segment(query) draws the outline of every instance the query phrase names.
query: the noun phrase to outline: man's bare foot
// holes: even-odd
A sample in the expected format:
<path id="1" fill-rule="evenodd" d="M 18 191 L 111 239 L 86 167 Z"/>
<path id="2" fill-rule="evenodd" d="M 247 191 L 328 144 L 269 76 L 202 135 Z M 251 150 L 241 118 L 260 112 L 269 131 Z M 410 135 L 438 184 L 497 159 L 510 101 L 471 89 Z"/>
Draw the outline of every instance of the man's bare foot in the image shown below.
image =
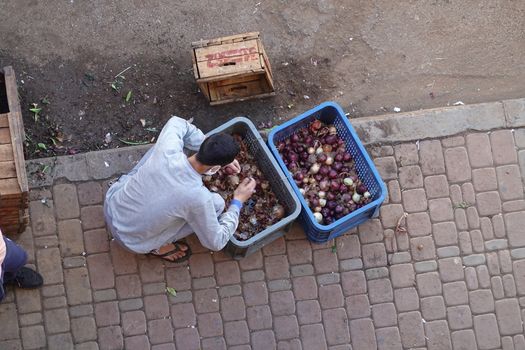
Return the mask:
<path id="1" fill-rule="evenodd" d="M 149 253 L 152 255 L 157 256 L 161 258 L 170 262 L 181 262 L 187 260 L 191 254 L 191 250 L 188 245 L 184 242 L 175 242 L 164 245 L 155 252 Z"/>

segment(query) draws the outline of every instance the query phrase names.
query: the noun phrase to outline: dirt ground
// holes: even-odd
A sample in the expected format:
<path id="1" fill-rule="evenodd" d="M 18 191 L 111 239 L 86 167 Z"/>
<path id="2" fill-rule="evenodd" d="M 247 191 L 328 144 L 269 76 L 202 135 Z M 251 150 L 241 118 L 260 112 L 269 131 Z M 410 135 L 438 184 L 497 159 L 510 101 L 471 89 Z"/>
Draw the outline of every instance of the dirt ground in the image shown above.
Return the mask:
<path id="1" fill-rule="evenodd" d="M 123 146 L 128 142 L 151 142 L 171 114 L 195 119 L 195 124 L 207 131 L 236 115 L 249 115 L 256 123 L 271 120 L 275 123 L 294 116 L 326 100 L 338 101 L 352 117 L 391 113 L 396 106 L 404 111 L 450 105 L 458 101 L 471 103 L 521 97 L 525 88 L 525 1 L 435 0 L 392 1 L 388 0 L 325 0 L 317 1 L 255 0 L 251 1 L 139 0 L 90 1 L 70 0 L 0 0 L 0 66 L 12 65 L 17 73 L 27 135 L 26 156 L 30 158 Z M 193 41 L 250 31 L 260 31 L 274 69 L 277 97 L 210 108 L 197 89 L 192 71 L 190 45 Z M 120 91 L 111 88 L 116 74 L 128 68 Z M 41 111 L 36 115 L 29 110 L 34 102 Z"/>

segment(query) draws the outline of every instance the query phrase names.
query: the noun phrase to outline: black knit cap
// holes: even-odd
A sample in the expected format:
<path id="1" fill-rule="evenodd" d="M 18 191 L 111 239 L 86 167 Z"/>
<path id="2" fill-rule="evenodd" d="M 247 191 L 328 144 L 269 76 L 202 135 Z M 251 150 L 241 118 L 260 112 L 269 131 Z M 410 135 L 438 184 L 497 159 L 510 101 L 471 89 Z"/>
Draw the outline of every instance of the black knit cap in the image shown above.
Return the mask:
<path id="1" fill-rule="evenodd" d="M 232 162 L 238 154 L 240 150 L 239 144 L 234 139 L 231 135 L 223 133 L 218 133 L 207 137 L 201 145 L 196 157 L 199 162 L 205 165 L 212 166 L 218 165 L 223 166 Z"/>

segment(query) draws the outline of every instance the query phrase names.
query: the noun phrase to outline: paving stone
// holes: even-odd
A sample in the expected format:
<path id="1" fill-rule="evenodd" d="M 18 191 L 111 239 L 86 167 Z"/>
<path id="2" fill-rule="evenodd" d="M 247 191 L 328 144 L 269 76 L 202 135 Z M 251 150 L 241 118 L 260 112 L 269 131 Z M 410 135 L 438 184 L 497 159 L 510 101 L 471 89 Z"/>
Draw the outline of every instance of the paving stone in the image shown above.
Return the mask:
<path id="1" fill-rule="evenodd" d="M 347 313 L 350 319 L 353 319 L 365 317 L 369 317 L 371 313 L 370 302 L 369 304 L 368 296 L 363 294 L 364 295 L 356 295 L 350 296 L 345 299 Z"/>
<path id="2" fill-rule="evenodd" d="M 423 174 L 426 175 L 442 174 L 445 173 L 445 165 L 441 143 L 437 140 L 429 140 L 420 142 L 419 147 L 419 152 L 421 168 Z"/>
<path id="3" fill-rule="evenodd" d="M 190 303 L 181 303 L 179 304 L 172 305 L 171 310 L 171 317 L 174 328 L 182 328 L 194 326 L 196 325 L 196 317 L 194 305 Z"/>
<path id="4" fill-rule="evenodd" d="M 372 244 L 362 245 L 363 261 L 365 268 L 369 268 L 385 266 L 387 265 L 387 259 L 386 252 L 384 244 L 380 243 L 374 243 Z"/>
<path id="5" fill-rule="evenodd" d="M 404 347 L 410 347 L 425 346 L 425 339 L 421 315 L 418 311 L 414 311 L 406 313 L 400 313 L 398 316 L 399 328 L 401 336 L 401 340 Z M 352 332 L 352 339 L 354 335 Z"/>
<path id="6" fill-rule="evenodd" d="M 515 349 L 525 349 L 525 337 L 522 335 L 517 335 L 513 337 L 514 345 Z"/>
<path id="7" fill-rule="evenodd" d="M 454 216 L 456 225 L 459 230 L 467 230 L 469 227 L 465 209 L 460 208 L 456 208 L 455 210 L 454 208 Z"/>
<path id="8" fill-rule="evenodd" d="M 48 236 L 36 237 L 34 239 L 34 246 L 37 248 L 42 248 L 46 249 L 54 247 L 59 247 L 59 243 L 58 236 L 54 235 L 50 235 L 52 236 Z"/>
<path id="9" fill-rule="evenodd" d="M 318 290 L 316 280 L 314 276 L 306 276 L 302 277 L 298 277 L 293 279 L 293 289 L 296 301 L 297 300 L 316 299 L 318 296 Z"/>
<path id="10" fill-rule="evenodd" d="M 201 278 L 192 279 L 193 289 L 203 289 L 214 288 L 218 285 L 217 284 L 214 277 L 205 277 Z"/>
<path id="11" fill-rule="evenodd" d="M 376 344 L 375 334 L 372 320 L 368 319 L 350 320 L 350 329 L 353 348 L 358 349 L 373 349 L 376 347 L 375 342 Z"/>
<path id="12" fill-rule="evenodd" d="M 47 249 L 41 249 L 36 251 L 36 256 L 38 271 L 42 276 L 44 280 L 44 284 L 49 285 L 47 284 L 63 283 L 63 275 L 60 258 L 60 253 L 58 248 L 49 248 Z"/>
<path id="13" fill-rule="evenodd" d="M 401 350 L 402 348 L 400 335 L 397 327 L 389 327 L 388 328 L 376 329 L 377 350 Z"/>
<path id="14" fill-rule="evenodd" d="M 446 247 L 442 247 L 437 249 L 437 256 L 440 258 L 444 258 L 455 257 L 460 255 L 460 249 L 456 246 L 450 246 Z"/>
<path id="15" fill-rule="evenodd" d="M 294 296 L 291 291 L 279 291 L 270 293 L 270 304 L 272 309 L 273 315 L 278 316 L 291 314 L 295 313 L 295 307 Z"/>
<path id="16" fill-rule="evenodd" d="M 235 321 L 233 322 L 228 322 L 224 323 L 225 338 L 228 345 L 237 345 L 249 343 L 250 340 L 248 327 L 247 326 L 246 321 Z"/>
<path id="17" fill-rule="evenodd" d="M 470 229 L 476 229 L 480 228 L 480 219 L 476 207 L 471 206 L 466 209 L 467 217 L 468 224 Z"/>
<path id="18" fill-rule="evenodd" d="M 72 349 L 74 348 L 73 341 L 71 334 L 67 333 L 63 334 L 59 334 L 48 336 L 47 340 L 48 344 L 48 349 L 51 350 L 57 350 Z"/>
<path id="19" fill-rule="evenodd" d="M 396 264 L 408 263 L 412 260 L 410 253 L 408 252 L 398 252 L 393 254 L 389 254 L 388 257 L 389 264 L 393 265 Z"/>
<path id="20" fill-rule="evenodd" d="M 434 241 L 432 236 L 426 236 L 424 237 L 417 237 L 410 239 L 410 247 L 412 256 L 415 261 L 420 261 L 432 259 L 435 259 L 436 255 L 436 251 Z"/>
<path id="21" fill-rule="evenodd" d="M 457 306 L 447 308 L 447 317 L 449 325 L 451 330 L 458 330 L 463 329 L 472 328 L 472 315 L 469 306 L 465 305 Z"/>
<path id="22" fill-rule="evenodd" d="M 512 337 L 508 336 L 506 337 L 502 337 L 501 341 L 502 347 L 503 350 L 511 349 L 514 350 L 514 346 Z"/>
<path id="23" fill-rule="evenodd" d="M 109 249 L 109 238 L 108 234 L 105 229 L 94 229 L 96 230 L 91 230 L 84 232 L 85 249 L 88 254 L 97 253 L 107 252 Z"/>
<path id="24" fill-rule="evenodd" d="M 221 285 L 236 284 L 240 283 L 240 272 L 238 264 L 236 261 L 225 261 L 227 262 L 222 262 L 215 265 L 215 269 L 217 281 L 218 285 L 223 286 Z"/>
<path id="25" fill-rule="evenodd" d="M 111 302 L 107 302 L 99 303 L 95 304 L 95 312 L 96 322 L 98 327 L 114 325 L 118 325 L 120 322 L 120 315 L 118 307 L 118 302 L 114 301 L 109 301 Z"/>
<path id="26" fill-rule="evenodd" d="M 481 288 L 489 288 L 490 286 L 490 276 L 487 267 L 483 265 L 476 267 L 477 272 L 478 276 L 478 280 Z"/>
<path id="27" fill-rule="evenodd" d="M 380 209 L 380 217 L 384 228 L 395 228 L 400 217 L 404 214 L 404 210 L 402 204 L 389 204 L 385 205 L 382 205 Z"/>
<path id="28" fill-rule="evenodd" d="M 473 330 L 463 330 L 457 331 L 452 333 L 452 342 L 454 349 L 469 350 L 476 350 L 478 349 L 475 337 Z"/>
<path id="29" fill-rule="evenodd" d="M 491 349 L 499 347 L 501 345 L 496 318 L 494 314 L 487 314 L 483 315 L 473 316 L 474 322 L 474 328 L 479 349 Z"/>
<path id="30" fill-rule="evenodd" d="M 42 308 L 41 302 L 40 293 L 38 289 L 21 289 L 17 288 L 15 290 L 17 305 L 18 313 L 22 314 L 24 313 L 28 313 L 40 311 Z"/>
<path id="31" fill-rule="evenodd" d="M 421 311 L 424 319 L 428 321 L 445 318 L 446 312 L 444 301 L 442 296 L 433 296 L 429 297 L 421 298 Z"/>
<path id="32" fill-rule="evenodd" d="M 300 331 L 302 343 L 303 350 L 326 350 L 327 348 L 325 337 L 325 332 L 323 326 L 320 324 L 313 325 L 304 325 L 300 327 Z M 354 339 L 353 334 L 351 339 Z"/>
<path id="33" fill-rule="evenodd" d="M 450 258 L 440 259 L 438 263 L 439 267 L 439 271 L 441 278 L 442 282 L 449 282 L 456 281 L 464 279 L 464 273 L 461 258 L 457 257 L 453 257 L 455 258 Z"/>
<path id="34" fill-rule="evenodd" d="M 97 339 L 97 331 L 94 317 L 81 317 L 79 318 L 73 318 L 71 321 L 71 329 L 73 337 L 76 343 L 81 343 Z"/>
<path id="35" fill-rule="evenodd" d="M 453 205 L 456 206 L 463 202 L 462 191 L 461 193 L 461 188 L 460 186 L 456 184 L 452 184 L 451 186 L 450 184 L 450 197 Z"/>
<path id="36" fill-rule="evenodd" d="M 197 321 L 200 337 L 206 337 L 223 336 L 223 324 L 220 313 L 208 313 L 206 314 L 201 314 L 197 315 Z M 151 331 L 151 327 L 147 328 Z M 156 321 L 161 321 L 160 319 Z"/>
<path id="37" fill-rule="evenodd" d="M 507 249 L 508 245 L 508 243 L 507 239 L 493 239 L 495 240 L 486 241 L 485 243 L 485 247 L 487 251 L 491 251 L 503 249 Z"/>
<path id="38" fill-rule="evenodd" d="M 93 294 L 93 298 L 95 302 L 99 302 L 115 300 L 117 299 L 116 295 L 116 291 L 113 289 L 107 289 L 105 290 L 95 291 Z"/>
<path id="39" fill-rule="evenodd" d="M 509 164 L 517 162 L 517 156 L 512 133 L 510 130 L 500 130 L 490 133 L 490 139 L 492 150 L 492 154 L 494 161 L 495 165 Z"/>
<path id="40" fill-rule="evenodd" d="M 433 231 L 433 235 L 435 242 L 437 246 L 445 246 L 457 244 L 458 240 L 456 226 L 454 222 L 443 222 L 432 225 Z"/>
<path id="41" fill-rule="evenodd" d="M 408 288 L 394 289 L 394 297 L 396 308 L 398 312 L 402 312 L 411 311 L 419 309 L 419 298 L 416 289 L 412 287 Z"/>
<path id="42" fill-rule="evenodd" d="M 136 254 L 133 254 L 125 250 L 114 240 L 110 242 L 110 250 L 114 271 L 116 275 L 123 274 L 136 273 L 138 270 L 136 259 Z"/>
<path id="43" fill-rule="evenodd" d="M 447 179 L 445 175 L 437 175 L 435 176 L 431 176 L 425 177 L 424 181 L 424 185 L 427 197 L 427 198 L 431 199 L 445 197 L 449 197 L 449 185 Z"/>
<path id="44" fill-rule="evenodd" d="M 227 349 L 225 341 L 223 337 L 214 337 L 212 338 L 203 339 L 201 340 L 202 344 L 202 350 L 216 350 L 214 349 L 221 350 L 221 349 L 225 350 Z M 174 346 L 173 349 L 169 349 L 171 350 L 175 350 Z M 154 347 L 153 350 L 155 350 Z"/>
<path id="45" fill-rule="evenodd" d="M 46 310 L 44 313 L 44 317 L 47 334 L 51 334 L 65 332 L 70 331 L 70 322 L 69 317 L 68 310 L 64 308 L 65 309 L 60 309 Z"/>
<path id="46" fill-rule="evenodd" d="M 241 277 L 243 282 L 261 281 L 265 279 L 265 274 L 263 270 L 252 270 L 250 271 L 246 271 L 242 273 Z"/>
<path id="47" fill-rule="evenodd" d="M 473 205 L 474 204 L 476 200 L 474 186 L 469 182 L 461 184 L 462 195 L 463 201 L 469 205 Z"/>
<path id="48" fill-rule="evenodd" d="M 20 350 L 22 349 L 22 345 L 21 340 L 17 339 L 18 340 L 10 340 L 0 341 L 0 348 L 2 348 L 4 350 Z"/>
<path id="49" fill-rule="evenodd" d="M 302 348 L 301 341 L 298 339 L 292 339 L 294 340 L 284 341 L 279 341 L 277 345 L 277 349 L 280 350 L 301 350 Z"/>
<path id="50" fill-rule="evenodd" d="M 87 230 L 101 228 L 105 227 L 105 221 L 103 209 L 102 205 L 95 205 L 91 206 L 81 207 L 80 216 L 82 224 L 82 229 Z"/>
<path id="51" fill-rule="evenodd" d="M 150 344 L 147 336 L 143 335 L 138 335 L 140 336 L 134 336 L 125 338 L 124 340 L 125 348 L 131 350 L 149 350 L 150 348 Z"/>
<path id="52" fill-rule="evenodd" d="M 504 225 L 503 215 L 496 215 L 492 217 L 492 223 L 494 231 L 495 236 L 498 238 L 502 238 L 506 237 L 505 224 Z"/>
<path id="53" fill-rule="evenodd" d="M 177 350 L 178 349 L 187 349 L 196 350 L 200 348 L 200 344 L 198 331 L 193 328 L 183 328 L 175 330 L 175 335 L 174 337 Z"/>
<path id="54" fill-rule="evenodd" d="M 381 158 L 375 158 L 374 161 L 376 167 L 383 180 L 387 180 L 396 179 L 397 177 L 397 167 L 396 162 L 394 157 L 383 157 Z"/>
<path id="55" fill-rule="evenodd" d="M 316 323 L 321 322 L 321 311 L 319 303 L 317 300 L 307 300 L 303 301 L 297 301 L 297 312 L 298 320 L 300 325 Z M 250 324 L 251 330 L 253 328 Z M 271 320 L 270 325 L 271 327 Z"/>
<path id="56" fill-rule="evenodd" d="M 509 213 L 504 215 L 507 232 L 508 240 L 511 248 L 522 247 L 520 246 L 525 246 L 525 235 L 523 235 L 523 228 L 525 225 L 525 212 L 518 212 L 514 213 Z"/>
<path id="57" fill-rule="evenodd" d="M 492 252 L 486 254 L 487 258 L 487 264 L 490 275 L 494 276 L 495 275 L 499 275 L 500 273 L 499 260 L 497 254 L 498 253 Z"/>
<path id="58" fill-rule="evenodd" d="M 58 235 L 60 242 L 60 247 L 63 258 L 64 257 L 80 255 L 85 251 L 84 246 L 83 238 L 83 234 L 80 220 L 76 219 L 60 221 L 58 223 Z"/>
<path id="59" fill-rule="evenodd" d="M 54 204 L 56 208 L 57 218 L 60 219 L 68 219 L 78 217 L 80 213 L 79 205 L 75 186 L 71 184 L 64 184 L 60 185 L 55 185 L 53 188 L 53 192 Z"/>
<path id="60" fill-rule="evenodd" d="M 166 295 L 152 295 L 144 297 L 145 312 L 147 319 L 156 319 L 165 317 L 169 316 L 169 306 L 168 301 Z M 215 289 L 215 296 L 217 296 Z M 216 301 L 215 304 L 219 304 Z M 197 304 L 198 302 L 196 297 Z"/>
<path id="61" fill-rule="evenodd" d="M 324 286 L 319 287 L 319 301 L 323 309 L 328 309 L 332 308 L 343 307 L 344 303 L 344 299 L 342 290 L 340 285 L 336 284 L 332 285 Z"/>
<path id="62" fill-rule="evenodd" d="M 287 242 L 287 254 L 290 264 L 294 265 L 299 264 L 303 264 L 312 263 L 312 252 L 310 244 L 307 240 L 295 240 Z M 253 268 L 258 268 L 262 267 L 257 262 Z M 241 267 L 244 271 L 242 260 L 240 261 Z M 349 238 L 349 244 L 353 239 Z M 346 248 L 351 250 L 351 246 Z M 339 251 L 339 245 L 338 248 Z M 353 236 L 348 236 L 349 237 Z"/>
<path id="63" fill-rule="evenodd" d="M 396 239 L 397 245 L 397 251 L 408 251 L 409 249 L 409 236 L 406 234 L 400 234 L 402 235 L 397 235 Z"/>
<path id="64" fill-rule="evenodd" d="M 245 306 L 244 299 L 240 296 L 231 297 L 225 298 L 221 300 L 221 315 L 225 321 L 234 321 L 244 319 L 246 318 Z"/>
<path id="65" fill-rule="evenodd" d="M 138 275 L 134 274 L 135 275 L 127 275 L 117 276 L 115 280 L 116 289 L 119 299 L 136 298 L 142 296 L 142 284 Z"/>
<path id="66" fill-rule="evenodd" d="M 394 145 L 394 152 L 396 161 L 402 166 L 411 165 L 417 164 L 419 160 L 418 151 L 417 145 L 413 143 L 402 143 L 404 144 Z"/>
<path id="67" fill-rule="evenodd" d="M 48 200 L 45 205 L 39 200 L 37 201 L 31 201 L 29 204 L 29 211 L 31 219 L 32 231 L 35 236 L 39 236 L 54 235 L 56 232 L 56 222 L 54 212 L 54 204 L 53 200 Z"/>
<path id="68" fill-rule="evenodd" d="M 252 349 L 254 350 L 276 349 L 276 344 L 274 332 L 270 330 L 266 330 L 264 331 L 260 331 L 252 333 Z"/>
<path id="69" fill-rule="evenodd" d="M 143 300 L 140 298 L 133 298 L 135 299 L 131 299 L 120 301 L 119 304 L 119 308 L 122 312 L 129 311 L 137 310 L 143 308 Z M 183 292 L 180 292 L 178 294 L 179 297 Z"/>
<path id="70" fill-rule="evenodd" d="M 503 212 L 507 212 L 524 211 L 525 209 L 525 200 L 515 200 L 513 201 L 508 201 L 503 203 L 502 206 Z"/>
<path id="71" fill-rule="evenodd" d="M 459 243 L 460 249 L 462 254 L 467 255 L 472 254 L 473 250 L 469 232 L 463 231 L 458 234 L 459 239 Z"/>
<path id="72" fill-rule="evenodd" d="M 260 306 L 247 307 L 247 319 L 250 330 L 256 330 L 272 328 L 273 321 L 270 309 L 268 305 L 260 305 Z M 297 306 L 298 310 L 298 317 L 301 318 L 300 307 L 301 303 L 306 303 L 311 301 L 306 301 L 302 302 L 298 302 Z M 319 322 L 320 320 L 320 308 L 319 311 Z M 311 312 L 311 309 L 306 310 Z"/>
<path id="73" fill-rule="evenodd" d="M 501 200 L 499 194 L 495 190 L 490 192 L 485 192 L 476 194 L 476 200 L 477 206 L 479 213 L 479 215 L 484 216 L 491 216 L 497 214 L 501 212 Z"/>
<path id="74" fill-rule="evenodd" d="M 122 315 L 122 329 L 124 336 L 128 336 L 145 334 L 147 326 L 145 316 L 143 311 L 132 311 L 128 312 L 124 312 Z"/>
<path id="75" fill-rule="evenodd" d="M 204 290 L 199 290 L 194 292 L 194 301 L 197 313 L 215 312 L 219 311 L 219 306 L 217 290 L 213 289 L 206 289 Z"/>
<path id="76" fill-rule="evenodd" d="M 363 263 L 362 259 L 348 259 L 346 260 L 340 260 L 340 270 L 345 271 L 357 270 L 361 270 L 363 267 Z"/>
<path id="77" fill-rule="evenodd" d="M 520 248 L 516 249 L 512 249 L 511 251 L 511 255 L 513 259 L 521 259 L 525 258 L 525 248 Z"/>
<path id="78" fill-rule="evenodd" d="M 397 313 L 395 307 L 393 303 L 383 303 L 379 304 L 373 305 L 371 307 L 374 324 L 376 328 L 392 326 L 397 325 Z"/>
<path id="79" fill-rule="evenodd" d="M 426 211 L 428 207 L 425 191 L 421 188 L 417 188 L 419 189 L 414 189 L 406 190 L 402 192 L 403 201 L 403 205 L 406 211 L 406 212 L 410 213 Z"/>
<path id="80" fill-rule="evenodd" d="M 443 285 L 443 293 L 447 306 L 451 306 L 464 304 L 468 304 L 468 294 L 466 286 L 466 283 L 462 281 L 447 283 Z"/>
<path id="81" fill-rule="evenodd" d="M 476 271 L 474 267 L 468 267 L 464 269 L 465 273 L 465 281 L 469 290 L 475 290 L 479 288 L 479 285 Z"/>
<path id="82" fill-rule="evenodd" d="M 219 296 L 222 298 L 240 295 L 242 295 L 242 292 L 241 285 L 232 285 L 230 286 L 224 286 L 219 288 Z"/>
<path id="83" fill-rule="evenodd" d="M 392 203 L 401 203 L 402 199 L 401 195 L 401 191 L 399 183 L 397 180 L 390 180 L 392 181 L 388 181 L 388 190 L 387 194 L 389 195 L 389 202 Z"/>
<path id="84" fill-rule="evenodd" d="M 378 242 L 382 242 L 384 238 L 383 229 L 381 223 L 379 219 L 372 219 L 366 221 L 358 227 L 359 236 L 359 240 L 363 244 L 373 243 Z M 353 244 L 359 245 L 358 241 L 354 241 Z M 359 257 L 360 255 L 355 255 L 351 257 Z M 339 245 L 337 245 L 337 249 L 339 249 Z"/>
<path id="85" fill-rule="evenodd" d="M 288 261 L 285 255 L 276 255 L 272 256 L 264 257 L 264 261 L 266 276 L 269 279 L 290 278 L 290 270 L 288 265 Z"/>
<path id="86" fill-rule="evenodd" d="M 454 183 L 459 182 L 469 181 L 471 178 L 471 170 L 467 153 L 466 149 L 463 147 L 458 147 L 456 148 L 446 149 L 444 153 L 445 160 L 445 164 L 447 171 L 447 177 L 449 181 Z"/>
<path id="87" fill-rule="evenodd" d="M 144 283 L 163 282 L 165 278 L 164 273 L 164 263 L 162 259 L 152 257 L 148 257 L 143 255 L 139 257 L 138 262 L 139 268 L 139 272 L 142 282 Z"/>
<path id="88" fill-rule="evenodd" d="M 338 267 L 337 254 L 333 253 L 331 249 L 323 249 L 314 251 L 313 256 L 314 267 L 317 273 L 330 273 L 338 271 Z"/>
<path id="89" fill-rule="evenodd" d="M 519 305 L 517 299 L 503 299 L 495 302 L 495 306 L 496 316 L 498 322 L 500 334 L 503 335 L 510 335 L 519 334 L 523 332 L 523 324 L 521 318 Z"/>
<path id="90" fill-rule="evenodd" d="M 264 255 L 266 256 L 275 255 L 281 255 L 286 253 L 286 243 L 283 237 L 279 237 L 273 241 L 269 244 L 265 245 L 262 250 Z"/>
<path id="91" fill-rule="evenodd" d="M 199 254 L 194 254 L 190 257 L 189 262 L 190 270 L 192 277 L 197 278 L 211 276 L 214 274 L 214 266 L 213 262 L 212 257 L 209 253 L 201 253 Z"/>
<path id="92" fill-rule="evenodd" d="M 500 250 L 499 252 L 498 250 L 498 255 L 500 263 L 500 268 L 503 274 L 504 273 L 511 273 L 512 271 L 512 264 L 511 255 L 509 251 L 510 250 Z"/>
<path id="93" fill-rule="evenodd" d="M 445 350 L 449 349 L 452 350 L 452 346 L 449 329 L 448 330 L 447 322 L 443 320 L 436 321 L 428 322 L 424 325 L 427 341 L 427 345 L 429 350 Z"/>
<path id="94" fill-rule="evenodd" d="M 437 262 L 435 261 L 424 261 L 422 262 L 418 262 L 414 263 L 414 268 L 417 273 L 423 273 L 427 272 L 436 271 L 438 267 Z"/>
<path id="95" fill-rule="evenodd" d="M 437 199 L 432 199 L 428 201 L 428 205 L 430 214 L 431 221 L 435 222 L 450 221 L 454 220 L 454 216 L 450 199 L 446 198 L 441 198 Z"/>
<path id="96" fill-rule="evenodd" d="M 402 189 L 407 190 L 405 189 L 410 189 L 419 188 L 423 187 L 423 178 L 421 170 L 419 166 L 415 165 L 409 166 L 403 166 L 399 168 L 399 183 Z"/>
<path id="97" fill-rule="evenodd" d="M 58 308 L 67 307 L 67 301 L 65 296 L 58 296 L 60 297 L 45 298 L 43 302 L 43 305 L 45 309 L 53 309 Z M 20 302 L 18 298 L 17 301 L 20 304 Z M 20 310 L 20 305 L 19 307 Z"/>
<path id="98" fill-rule="evenodd" d="M 46 338 L 43 325 L 36 325 L 38 326 L 22 327 L 21 330 L 21 336 L 22 342 L 24 349 L 38 349 L 45 348 L 46 344 Z"/>
<path id="99" fill-rule="evenodd" d="M 378 279 L 374 280 L 368 281 L 369 288 L 368 289 L 368 295 L 372 304 L 382 303 L 387 302 L 393 301 L 393 291 L 391 283 L 389 279 Z"/>
<path id="100" fill-rule="evenodd" d="M 94 311 L 93 305 L 89 304 L 86 305 L 70 306 L 69 309 L 70 316 L 74 318 L 77 317 L 85 316 L 89 316 L 93 315 Z"/>
<path id="101" fill-rule="evenodd" d="M 391 278 L 394 288 L 409 287 L 414 285 L 415 279 L 415 275 L 413 267 L 411 264 L 401 264 L 399 265 L 395 265 L 390 267 Z"/>
<path id="102" fill-rule="evenodd" d="M 299 337 L 299 327 L 297 319 L 295 315 L 288 316 L 279 316 L 274 319 L 274 325 L 275 335 L 278 340 L 286 340 L 295 338 Z"/>
<path id="103" fill-rule="evenodd" d="M 112 326 L 110 327 L 98 328 L 98 342 L 101 349 L 123 349 L 124 345 L 124 339 L 122 336 L 122 329 L 118 326 Z"/>
<path id="104" fill-rule="evenodd" d="M 270 292 L 276 291 L 291 290 L 292 288 L 291 282 L 290 279 L 284 279 L 280 280 L 273 280 L 268 282 L 268 288 Z"/>
<path id="105" fill-rule="evenodd" d="M 0 341 L 11 339 L 19 338 L 19 331 L 18 322 L 13 322 L 13 320 L 16 320 L 18 315 L 17 312 L 16 305 L 12 303 L 7 303 L 4 301 L 0 306 L 0 324 L 2 324 L 2 328 L 0 332 Z"/>
<path id="106" fill-rule="evenodd" d="M 429 216 L 425 211 L 420 213 L 413 213 L 408 215 L 406 221 L 407 219 L 407 228 L 408 232 L 411 237 L 422 236 L 427 235 L 431 233 L 431 224 Z"/>
<path id="107" fill-rule="evenodd" d="M 479 289 L 481 290 L 476 290 L 469 292 L 469 300 L 472 313 L 477 314 L 481 314 L 485 313 L 494 312 L 495 305 L 494 302 L 494 298 L 492 294 L 491 290 L 485 289 Z"/>
<path id="108" fill-rule="evenodd" d="M 343 307 L 338 309 L 334 309 L 328 310 L 323 311 L 323 318 L 325 329 L 326 338 L 328 345 L 348 344 L 350 341 L 350 335 L 348 325 L 348 321 L 347 316 Z"/>
<path id="109" fill-rule="evenodd" d="M 483 238 L 487 241 L 494 240 L 494 233 L 491 220 L 486 217 L 482 217 L 484 218 L 480 218 L 480 225 L 481 231 Z"/>
<path id="110" fill-rule="evenodd" d="M 493 168 L 484 168 L 482 169 L 474 169 L 472 172 L 472 179 L 474 187 L 477 192 L 481 192 L 497 190 L 498 186 L 495 169 Z"/>
<path id="111" fill-rule="evenodd" d="M 34 312 L 36 313 L 23 314 L 19 315 L 18 318 L 21 327 L 22 326 L 29 326 L 39 324 L 41 324 L 43 320 L 43 315 L 39 312 Z"/>
<path id="112" fill-rule="evenodd" d="M 387 278 L 389 275 L 389 271 L 387 267 L 377 267 L 379 268 L 374 268 L 366 269 L 365 272 L 366 279 L 369 280 L 377 279 L 382 278 Z M 339 282 L 335 282 L 333 283 L 337 283 Z M 319 282 L 319 277 L 318 280 Z"/>
<path id="113" fill-rule="evenodd" d="M 100 183 L 101 182 L 92 181 L 88 182 L 82 183 L 77 184 L 77 188 L 78 198 L 80 205 L 84 206 L 86 205 L 90 205 L 102 203 L 103 197 L 102 187 Z"/>
<path id="114" fill-rule="evenodd" d="M 479 265 L 484 264 L 486 260 L 484 255 L 482 254 L 474 254 L 472 255 L 471 255 L 463 257 L 463 264 L 466 266 L 475 266 Z"/>
<path id="115" fill-rule="evenodd" d="M 265 282 L 254 282 L 252 283 L 247 283 L 243 285 L 243 293 L 245 302 L 248 306 L 268 304 L 268 291 Z"/>
<path id="116" fill-rule="evenodd" d="M 63 266 L 65 269 L 79 267 L 84 267 L 87 265 L 86 258 L 83 256 L 76 256 L 72 257 L 67 257 L 63 258 L 62 263 L 63 261 Z"/>
<path id="117" fill-rule="evenodd" d="M 95 290 L 103 289 L 114 288 L 115 284 L 113 270 L 109 254 L 107 253 L 103 253 L 101 254 L 96 254 L 88 256 L 87 261 L 89 272 L 91 287 Z"/>
<path id="118" fill-rule="evenodd" d="M 466 136 L 466 143 L 469 155 L 470 162 L 472 167 L 476 168 L 489 166 L 493 166 L 491 147 L 489 138 L 487 134 L 481 133 L 471 133 Z"/>
<path id="119" fill-rule="evenodd" d="M 342 286 L 344 295 L 352 295 L 366 293 L 367 287 L 365 276 L 363 271 L 348 271 L 350 272 L 345 272 L 341 274 Z"/>

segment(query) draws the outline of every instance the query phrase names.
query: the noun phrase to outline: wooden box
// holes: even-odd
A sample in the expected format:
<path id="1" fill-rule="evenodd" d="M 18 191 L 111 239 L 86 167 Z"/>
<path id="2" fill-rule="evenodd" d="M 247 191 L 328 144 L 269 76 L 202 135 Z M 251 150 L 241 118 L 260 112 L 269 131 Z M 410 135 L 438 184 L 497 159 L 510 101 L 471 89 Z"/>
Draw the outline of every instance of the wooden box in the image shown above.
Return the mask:
<path id="1" fill-rule="evenodd" d="M 193 65 L 195 77 L 200 89 L 212 105 L 217 105 L 232 102 L 242 101 L 253 98 L 261 98 L 275 95 L 271 66 L 263 46 L 258 32 L 253 32 L 209 40 L 203 40 L 192 43 L 193 53 Z"/>
<path id="2" fill-rule="evenodd" d="M 0 73 L 0 228 L 5 235 L 14 235 L 24 231 L 29 221 L 28 206 L 28 186 L 23 149 L 23 143 L 25 136 L 14 70 L 10 67 L 5 67 Z"/>

